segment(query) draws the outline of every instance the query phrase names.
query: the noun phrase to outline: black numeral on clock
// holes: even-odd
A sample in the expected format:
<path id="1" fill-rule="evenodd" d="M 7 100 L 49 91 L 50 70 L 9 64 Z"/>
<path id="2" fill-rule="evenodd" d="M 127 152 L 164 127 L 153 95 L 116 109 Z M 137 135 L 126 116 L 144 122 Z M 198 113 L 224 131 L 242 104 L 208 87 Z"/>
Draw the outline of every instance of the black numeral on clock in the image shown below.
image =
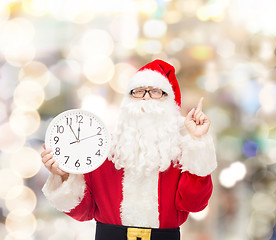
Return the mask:
<path id="1" fill-rule="evenodd" d="M 102 146 L 103 144 L 103 139 L 101 138 L 99 138 L 100 143 L 99 141 L 98 146 Z"/>
<path id="2" fill-rule="evenodd" d="M 57 125 L 57 133 L 63 133 L 64 131 L 64 127 L 61 125 L 62 126 Z"/>
<path id="3" fill-rule="evenodd" d="M 76 168 L 80 167 L 80 163 L 78 159 L 75 163 L 75 167 L 78 167 Z"/>
<path id="4" fill-rule="evenodd" d="M 100 148 L 95 154 L 95 155 L 100 156 Z"/>
<path id="5" fill-rule="evenodd" d="M 67 163 L 70 157 L 68 156 L 63 156 L 66 158 L 65 165 Z"/>
<path id="6" fill-rule="evenodd" d="M 97 135 L 101 135 L 101 132 L 102 128 L 100 127 L 96 128 L 99 130 L 97 134 Z"/>
<path id="7" fill-rule="evenodd" d="M 59 140 L 59 137 L 57 136 L 54 137 L 55 144 L 57 144 Z"/>
<path id="8" fill-rule="evenodd" d="M 76 115 L 76 122 L 79 123 L 83 123 L 83 122 L 82 119 L 83 121 L 83 116 L 81 115 Z"/>
<path id="9" fill-rule="evenodd" d="M 60 148 L 58 146 L 55 150 L 55 155 L 60 155 Z"/>
<path id="10" fill-rule="evenodd" d="M 72 118 L 68 118 L 68 116 L 66 119 L 67 125 L 72 125 Z"/>
<path id="11" fill-rule="evenodd" d="M 87 165 L 91 165 L 92 162 L 91 157 L 87 157 L 87 162 L 86 163 Z"/>

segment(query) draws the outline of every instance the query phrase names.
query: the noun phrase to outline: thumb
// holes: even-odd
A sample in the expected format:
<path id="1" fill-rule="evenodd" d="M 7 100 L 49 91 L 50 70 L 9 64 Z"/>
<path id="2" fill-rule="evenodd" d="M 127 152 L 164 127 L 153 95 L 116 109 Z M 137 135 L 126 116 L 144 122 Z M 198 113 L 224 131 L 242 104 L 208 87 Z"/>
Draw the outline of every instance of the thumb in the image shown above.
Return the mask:
<path id="1" fill-rule="evenodd" d="M 46 151 L 46 149 L 45 144 L 44 142 L 43 147 Z"/>
<path id="2" fill-rule="evenodd" d="M 195 111 L 195 108 L 192 108 L 188 114 L 187 113 L 186 120 L 192 120 L 193 115 Z"/>

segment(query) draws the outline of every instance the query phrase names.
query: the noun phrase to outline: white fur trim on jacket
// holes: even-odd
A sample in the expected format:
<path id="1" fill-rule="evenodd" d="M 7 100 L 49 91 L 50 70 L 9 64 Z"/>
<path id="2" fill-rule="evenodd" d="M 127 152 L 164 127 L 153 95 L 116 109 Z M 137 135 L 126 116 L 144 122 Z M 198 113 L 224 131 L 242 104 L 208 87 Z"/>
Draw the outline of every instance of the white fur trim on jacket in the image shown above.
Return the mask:
<path id="1" fill-rule="evenodd" d="M 84 196 L 86 186 L 85 181 L 83 175 L 70 174 L 67 180 L 63 182 L 59 175 L 54 175 L 50 173 L 50 174 L 42 190 L 45 196 L 51 204 L 55 208 L 60 211 L 66 212 L 70 212 L 71 209 L 73 209 L 80 203 Z"/>
<path id="2" fill-rule="evenodd" d="M 133 89 L 139 87 L 146 87 L 150 86 L 155 88 L 159 88 L 166 92 L 168 95 L 168 97 L 174 99 L 174 93 L 171 84 L 170 84 L 168 79 L 160 73 L 156 71 L 145 69 L 146 70 L 139 71 L 131 78 L 129 84 L 127 88 L 127 95 Z"/>
<path id="3" fill-rule="evenodd" d="M 203 136 L 199 139 L 195 139 L 188 133 L 183 137 L 181 146 L 182 148 L 182 156 L 179 162 L 182 166 L 182 172 L 187 171 L 193 174 L 200 176 L 206 176 L 212 173 L 216 169 L 217 165 L 215 149 L 213 141 L 211 135 L 207 134 Z"/>
<path id="4" fill-rule="evenodd" d="M 144 227 L 159 228 L 159 211 L 158 194 L 159 174 L 159 170 L 154 170 L 148 175 L 135 176 L 135 173 L 130 170 L 124 169 L 123 188 L 123 199 L 121 205 L 121 216 L 122 224 L 128 226 L 137 226 Z"/>

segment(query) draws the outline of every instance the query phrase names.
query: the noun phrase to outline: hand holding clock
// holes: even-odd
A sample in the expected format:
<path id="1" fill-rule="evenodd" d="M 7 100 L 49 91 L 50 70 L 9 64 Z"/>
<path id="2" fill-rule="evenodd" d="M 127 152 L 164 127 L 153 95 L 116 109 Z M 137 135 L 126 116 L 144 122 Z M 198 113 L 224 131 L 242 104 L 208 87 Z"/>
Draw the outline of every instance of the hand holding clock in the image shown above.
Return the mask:
<path id="1" fill-rule="evenodd" d="M 51 154 L 52 150 L 50 149 L 46 149 L 45 144 L 43 144 L 44 151 L 41 154 L 42 161 L 45 166 L 52 174 L 61 176 L 62 180 L 62 181 L 66 181 L 68 179 L 69 175 L 69 173 L 67 173 L 60 169 L 59 166 L 58 162 L 57 162 L 53 159 L 53 155 Z"/>

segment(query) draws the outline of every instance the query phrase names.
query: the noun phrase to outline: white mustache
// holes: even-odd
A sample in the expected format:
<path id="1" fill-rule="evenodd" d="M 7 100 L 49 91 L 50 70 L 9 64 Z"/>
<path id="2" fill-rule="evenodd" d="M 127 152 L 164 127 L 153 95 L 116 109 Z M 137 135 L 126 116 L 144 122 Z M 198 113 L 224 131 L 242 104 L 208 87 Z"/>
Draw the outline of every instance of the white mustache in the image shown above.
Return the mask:
<path id="1" fill-rule="evenodd" d="M 153 100 L 131 100 L 131 101 L 124 104 L 123 109 L 123 110 L 127 110 L 129 113 L 129 114 L 133 115 L 150 114 L 155 114 L 159 115 L 165 113 L 165 107 L 166 103 L 164 102 Z"/>

